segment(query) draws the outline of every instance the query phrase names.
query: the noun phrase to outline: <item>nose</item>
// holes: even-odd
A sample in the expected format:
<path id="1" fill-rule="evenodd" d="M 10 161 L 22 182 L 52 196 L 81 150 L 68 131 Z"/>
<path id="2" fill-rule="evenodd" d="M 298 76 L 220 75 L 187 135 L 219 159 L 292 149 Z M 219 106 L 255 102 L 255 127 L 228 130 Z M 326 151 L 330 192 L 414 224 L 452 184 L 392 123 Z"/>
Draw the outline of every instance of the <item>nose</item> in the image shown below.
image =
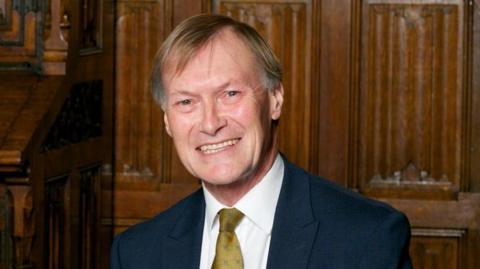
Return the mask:
<path id="1" fill-rule="evenodd" d="M 220 116 L 219 110 L 214 102 L 207 102 L 209 103 L 204 103 L 204 105 L 200 128 L 202 132 L 211 136 L 215 136 L 219 131 L 225 127 L 227 122 L 225 118 L 221 114 Z"/>

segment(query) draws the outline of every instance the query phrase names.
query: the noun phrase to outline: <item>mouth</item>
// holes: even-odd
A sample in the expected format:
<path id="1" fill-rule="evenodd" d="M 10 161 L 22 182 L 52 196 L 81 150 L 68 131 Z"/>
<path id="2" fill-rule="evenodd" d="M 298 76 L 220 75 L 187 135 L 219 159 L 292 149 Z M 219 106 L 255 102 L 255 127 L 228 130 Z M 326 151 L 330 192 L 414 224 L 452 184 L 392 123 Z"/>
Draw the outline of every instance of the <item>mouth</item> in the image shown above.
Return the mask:
<path id="1" fill-rule="evenodd" d="M 198 150 L 205 154 L 211 154 L 219 152 L 224 150 L 234 145 L 240 141 L 240 138 L 234 138 L 236 139 L 232 139 L 221 142 L 219 143 L 202 145 L 196 149 Z"/>

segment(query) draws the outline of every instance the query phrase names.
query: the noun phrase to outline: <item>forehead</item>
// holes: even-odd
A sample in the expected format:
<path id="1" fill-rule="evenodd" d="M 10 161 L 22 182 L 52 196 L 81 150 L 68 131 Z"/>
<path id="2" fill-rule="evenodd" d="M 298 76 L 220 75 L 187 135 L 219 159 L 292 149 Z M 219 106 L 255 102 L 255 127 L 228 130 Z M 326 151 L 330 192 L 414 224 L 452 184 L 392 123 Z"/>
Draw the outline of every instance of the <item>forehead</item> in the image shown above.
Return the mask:
<path id="1" fill-rule="evenodd" d="M 176 51 L 172 52 L 172 56 L 165 63 L 163 74 L 167 81 L 189 72 L 193 69 L 198 71 L 208 69 L 219 71 L 230 68 L 236 68 L 240 71 L 246 71 L 250 70 L 252 73 L 256 73 L 256 68 L 251 68 L 257 64 L 254 54 L 244 40 L 238 36 L 231 30 L 227 28 L 217 33 L 209 40 L 195 51 L 188 59 L 184 59 L 185 55 L 181 54 L 183 50 Z M 184 64 L 182 65 L 183 60 Z"/>

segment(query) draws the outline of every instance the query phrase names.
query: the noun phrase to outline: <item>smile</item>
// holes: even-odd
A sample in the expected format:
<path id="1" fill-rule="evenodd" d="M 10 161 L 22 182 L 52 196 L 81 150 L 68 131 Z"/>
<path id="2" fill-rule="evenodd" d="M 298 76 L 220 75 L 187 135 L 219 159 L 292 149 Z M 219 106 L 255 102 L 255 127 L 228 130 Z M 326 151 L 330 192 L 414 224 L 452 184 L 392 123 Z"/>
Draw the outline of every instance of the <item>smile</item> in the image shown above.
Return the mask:
<path id="1" fill-rule="evenodd" d="M 224 150 L 230 146 L 234 145 L 241 139 L 237 138 L 235 139 L 233 139 L 225 141 L 220 143 L 204 145 L 199 147 L 198 149 L 203 153 L 208 154 L 212 154 Z"/>

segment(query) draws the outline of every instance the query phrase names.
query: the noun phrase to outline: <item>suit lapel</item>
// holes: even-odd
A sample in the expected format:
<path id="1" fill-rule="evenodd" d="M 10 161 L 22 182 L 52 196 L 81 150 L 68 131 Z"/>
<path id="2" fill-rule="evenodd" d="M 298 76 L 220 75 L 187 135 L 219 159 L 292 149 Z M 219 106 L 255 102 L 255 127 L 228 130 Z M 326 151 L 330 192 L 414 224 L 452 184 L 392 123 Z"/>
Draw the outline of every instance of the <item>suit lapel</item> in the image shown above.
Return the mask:
<path id="1" fill-rule="evenodd" d="M 192 196 L 189 202 L 185 207 L 184 210 L 174 225 L 166 243 L 166 253 L 164 253 L 164 262 L 165 260 L 168 268 L 199 268 L 204 223 L 205 211 L 205 204 L 202 190 L 200 189 Z"/>
<path id="2" fill-rule="evenodd" d="M 301 269 L 307 267 L 310 254 L 315 237 L 318 230 L 318 223 L 315 219 L 312 211 L 310 199 L 310 183 L 307 174 L 295 167 L 285 160 L 285 173 L 281 191 L 276 210 L 273 227 L 267 266 L 268 269 L 291 268 Z"/>
<path id="3" fill-rule="evenodd" d="M 314 217 L 311 205 L 310 194 L 310 182 L 307 174 L 285 160 L 285 174 L 276 210 L 267 264 L 267 269 L 295 268 L 300 269 L 307 268 L 312 246 L 318 231 L 319 222 Z M 169 234 L 165 247 L 166 251 L 162 255 L 162 261 L 167 261 L 165 268 L 199 268 L 205 213 L 205 202 L 201 188 L 190 198 Z"/>

